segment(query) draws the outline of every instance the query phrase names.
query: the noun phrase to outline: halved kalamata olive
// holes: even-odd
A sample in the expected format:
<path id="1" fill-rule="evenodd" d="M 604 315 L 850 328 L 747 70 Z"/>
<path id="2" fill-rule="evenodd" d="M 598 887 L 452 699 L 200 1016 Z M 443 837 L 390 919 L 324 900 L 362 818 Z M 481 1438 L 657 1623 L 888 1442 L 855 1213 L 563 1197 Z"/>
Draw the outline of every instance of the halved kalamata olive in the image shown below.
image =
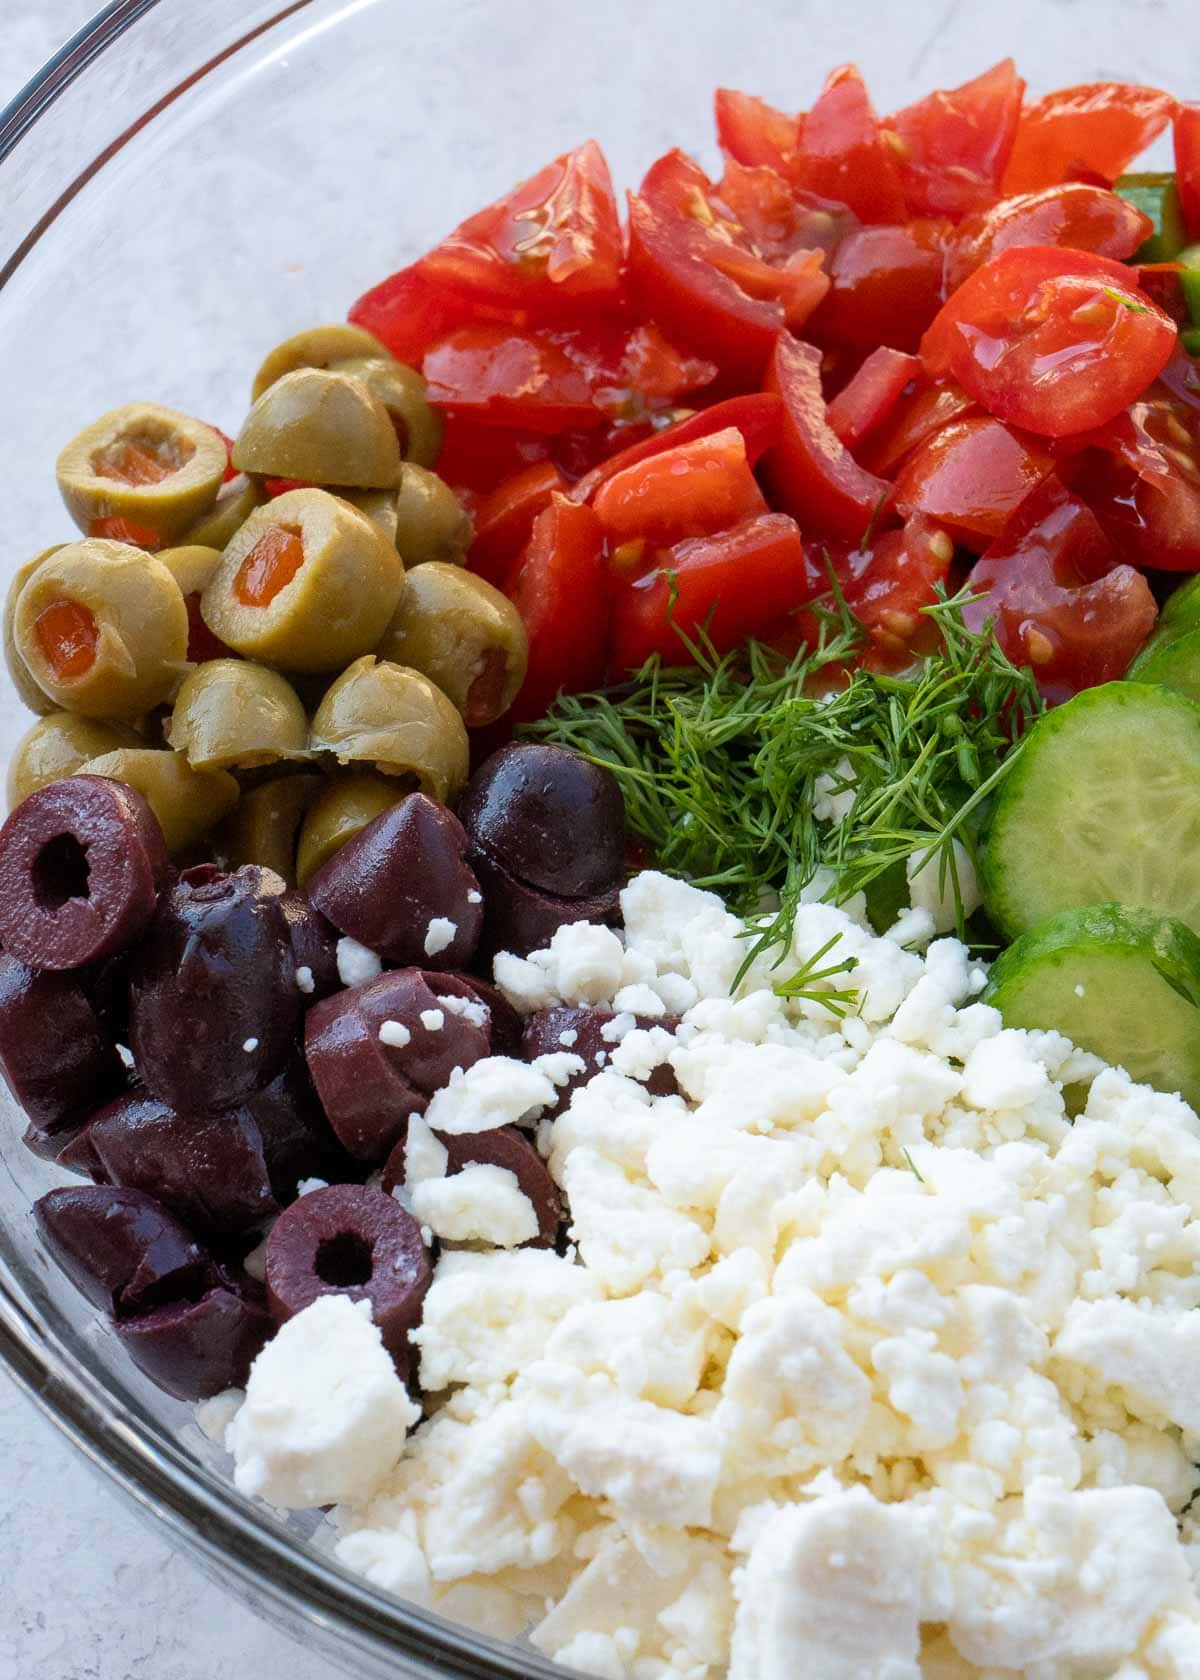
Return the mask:
<path id="1" fill-rule="evenodd" d="M 262 1090 L 249 1096 L 239 1109 L 257 1125 L 272 1193 L 282 1207 L 293 1200 L 301 1180 L 318 1177 L 331 1181 L 354 1176 L 356 1165 L 339 1145 L 325 1117 L 302 1055 L 298 1052 L 281 1073 Z"/>
<path id="2" fill-rule="evenodd" d="M 482 852 L 472 853 L 472 864 L 482 884 L 487 909 L 480 953 L 489 957 L 502 950 L 521 956 L 545 947 L 559 928 L 582 920 L 613 927 L 620 924 L 619 895 L 623 879 L 591 897 L 562 897 L 524 883 Z"/>
<path id="3" fill-rule="evenodd" d="M 177 1109 L 229 1107 L 269 1082 L 282 1067 L 294 1045 L 305 1000 L 299 990 L 287 919 L 280 903 L 286 884 L 272 871 L 250 864 L 227 876 L 208 864 L 187 870 L 162 900 L 134 960 L 131 976 L 131 1042 L 140 1075 L 151 1092 Z"/>
<path id="4" fill-rule="evenodd" d="M 182 1224 L 154 1198 L 137 1189 L 90 1185 L 51 1190 L 33 1205 L 39 1231 L 50 1252 L 75 1285 L 94 1305 L 118 1317 L 139 1313 L 168 1301 L 195 1297 L 210 1270 L 208 1256 Z"/>
<path id="5" fill-rule="evenodd" d="M 154 1197 L 193 1228 L 206 1234 L 237 1232 L 255 1227 L 278 1211 L 264 1157 L 262 1137 L 255 1122 L 243 1108 L 208 1114 L 178 1111 L 152 1096 L 131 1092 L 94 1117 L 87 1128 L 88 1141 L 111 1183 L 141 1190 Z"/>
<path id="6" fill-rule="evenodd" d="M 490 1012 L 490 1054 L 517 1058 L 521 1056 L 520 1046 L 524 1025 L 522 1017 L 494 984 L 470 974 L 454 974 L 436 977 L 435 988 L 445 992 L 445 979 L 452 979 L 469 989 Z"/>
<path id="7" fill-rule="evenodd" d="M 98 1018 L 102 1030 L 107 1038 L 127 1046 L 129 1031 L 129 967 L 131 951 L 116 954 L 78 972 L 77 977 Z"/>
<path id="8" fill-rule="evenodd" d="M 551 1119 L 565 1110 L 574 1091 L 603 1069 L 620 1040 L 603 1031 L 618 1017 L 614 1011 L 594 1008 L 565 1006 L 535 1013 L 526 1019 L 521 1052 L 524 1059 L 531 1061 L 542 1055 L 565 1052 L 580 1057 L 585 1064 L 584 1070 L 572 1076 L 560 1090 L 557 1104 L 543 1116 Z M 678 1087 L 673 1069 L 665 1063 L 654 1069 L 646 1083 L 647 1089 L 655 1096 L 677 1095 Z M 681 1022 L 677 1016 L 650 1017 L 634 1016 L 636 1027 L 647 1029 L 658 1026 L 673 1034 Z"/>
<path id="9" fill-rule="evenodd" d="M 275 1328 L 271 1316 L 260 1304 L 221 1284 L 192 1301 L 171 1302 L 131 1318 L 117 1321 L 115 1331 L 136 1365 L 158 1386 L 180 1400 L 198 1400 L 244 1384 L 254 1359 Z"/>
<path id="10" fill-rule="evenodd" d="M 308 884 L 309 899 L 340 930 L 393 962 L 450 969 L 470 963 L 483 925 L 483 904 L 478 881 L 466 862 L 467 836 L 460 822 L 448 809 L 422 793 L 413 792 L 382 813 L 334 853 Z"/>
<path id="11" fill-rule="evenodd" d="M 306 1015 L 304 1052 L 327 1119 L 344 1148 L 361 1160 L 384 1161 L 412 1113 L 423 1113 L 432 1094 L 447 1083 L 455 1067 L 465 1069 L 491 1052 L 490 1015 L 477 1019 L 482 1005 L 471 984 L 446 975 L 410 968 L 389 972 L 319 1003 Z M 446 997 L 457 1000 L 466 1013 L 443 1001 Z"/>
<path id="12" fill-rule="evenodd" d="M 65 1143 L 59 1138 L 60 1147 L 51 1153 L 38 1147 L 38 1142 L 29 1136 L 35 1129 L 31 1127 L 27 1130 L 23 1142 L 36 1153 L 47 1155 L 65 1170 L 90 1178 L 96 1184 L 108 1184 L 110 1180 L 91 1143 L 90 1122 L 69 1133 L 61 1135 L 66 1137 Z"/>
<path id="13" fill-rule="evenodd" d="M 501 1127 L 481 1133 L 465 1135 L 434 1134 L 448 1152 L 447 1175 L 452 1176 L 472 1164 L 490 1165 L 514 1173 L 520 1189 L 531 1201 L 538 1223 L 538 1237 L 531 1246 L 547 1247 L 553 1246 L 562 1217 L 561 1197 L 547 1168 L 532 1143 L 513 1127 Z M 405 1151 L 407 1139 L 403 1138 L 395 1146 L 383 1170 L 381 1187 L 388 1192 L 405 1181 Z"/>
<path id="14" fill-rule="evenodd" d="M 338 933 L 331 923 L 313 907 L 305 893 L 291 888 L 279 901 L 286 921 L 296 970 L 296 984 L 302 995 L 305 1005 L 330 995 L 341 988 L 336 952 Z"/>
<path id="15" fill-rule="evenodd" d="M 268 1236 L 266 1273 L 269 1304 L 277 1323 L 285 1322 L 322 1295 L 336 1293 L 370 1301 L 373 1318 L 389 1351 L 404 1353 L 408 1350 L 407 1334 L 420 1320 L 424 1298 L 432 1279 L 432 1266 L 417 1223 L 392 1196 L 363 1185 L 336 1185 L 304 1195 L 279 1217 Z"/>
<path id="16" fill-rule="evenodd" d="M 458 809 L 473 846 L 522 882 L 563 898 L 588 897 L 609 888 L 623 873 L 625 853 L 624 801 L 618 784 L 612 774 L 564 748 L 546 744 L 513 743 L 498 750 L 472 776 Z"/>
<path id="17" fill-rule="evenodd" d="M 14 1097 L 39 1132 L 54 1135 L 79 1124 L 94 1107 L 112 1097 L 125 1084 L 125 1072 L 112 1044 L 107 1039 L 76 975 L 32 970 L 8 954 L 0 955 L 0 1069 Z"/>
<path id="18" fill-rule="evenodd" d="M 25 799 L 0 827 L 0 944 L 15 958 L 37 969 L 62 970 L 78 968 L 126 947 L 143 931 L 154 912 L 157 891 L 167 875 L 168 860 L 161 830 L 147 802 L 129 786 L 82 774 L 44 786 Z"/>

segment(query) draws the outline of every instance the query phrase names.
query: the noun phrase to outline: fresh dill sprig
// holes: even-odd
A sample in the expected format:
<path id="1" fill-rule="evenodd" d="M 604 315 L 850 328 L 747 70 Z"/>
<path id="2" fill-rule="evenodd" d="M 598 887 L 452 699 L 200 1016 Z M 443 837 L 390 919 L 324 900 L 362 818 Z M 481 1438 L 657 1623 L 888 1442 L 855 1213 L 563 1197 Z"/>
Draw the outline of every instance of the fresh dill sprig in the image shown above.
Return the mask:
<path id="1" fill-rule="evenodd" d="M 836 1019 L 842 1019 L 848 1011 L 856 1010 L 859 1005 L 859 992 L 852 987 L 834 987 L 825 983 L 836 977 L 847 975 L 858 965 L 854 956 L 819 966 L 841 939 L 841 933 L 834 933 L 829 940 L 808 958 L 789 978 L 774 987 L 775 995 L 785 999 L 801 999 L 823 1005 Z"/>
<path id="2" fill-rule="evenodd" d="M 661 869 L 722 893 L 735 911 L 753 920 L 749 961 L 761 951 L 786 944 L 804 889 L 819 879 L 821 896 L 840 904 L 861 892 L 906 903 L 904 872 L 909 858 L 937 870 L 939 886 L 957 905 L 960 934 L 965 920 L 953 841 L 959 840 L 971 857 L 987 803 L 1021 751 L 1021 734 L 1043 707 L 1032 673 L 1009 662 L 988 627 L 973 633 L 963 621 L 966 591 L 923 609 L 939 630 L 937 651 L 900 676 L 848 670 L 865 632 L 838 592 L 818 609 L 819 643 L 787 660 L 758 642 L 718 657 L 702 632 L 688 644 L 694 665 L 666 668 L 656 657 L 625 683 L 595 693 L 561 698 L 548 716 L 523 731 L 568 747 L 613 771 L 624 792 L 629 827 Z M 851 801 L 840 821 L 829 818 L 824 800 L 839 791 Z"/>

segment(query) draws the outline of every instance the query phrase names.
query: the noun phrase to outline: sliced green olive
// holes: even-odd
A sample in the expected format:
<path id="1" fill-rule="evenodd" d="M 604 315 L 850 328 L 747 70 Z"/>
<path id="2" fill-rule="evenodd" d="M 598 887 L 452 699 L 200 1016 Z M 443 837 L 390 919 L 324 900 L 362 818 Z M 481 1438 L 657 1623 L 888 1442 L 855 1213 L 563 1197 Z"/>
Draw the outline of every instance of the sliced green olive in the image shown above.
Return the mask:
<path id="1" fill-rule="evenodd" d="M 483 579 L 459 567 L 432 562 L 407 572 L 396 613 L 377 650 L 378 657 L 407 665 L 425 674 L 456 704 L 468 727 L 479 727 L 494 721 L 510 708 L 524 680 L 528 661 L 528 639 L 523 621 L 511 601 Z"/>
<path id="2" fill-rule="evenodd" d="M 17 649 L 14 632 L 16 605 L 22 590 L 40 564 L 65 546 L 60 544 L 47 548 L 22 565 L 15 574 L 9 586 L 4 606 L 3 633 L 4 654 L 9 675 L 20 699 L 27 709 L 39 715 L 45 715 L 56 711 L 56 703 L 38 684 Z"/>
<path id="3" fill-rule="evenodd" d="M 397 493 L 393 490 L 376 490 L 362 491 L 342 490 L 337 493 L 372 522 L 391 546 L 396 548 L 397 518 Z"/>
<path id="4" fill-rule="evenodd" d="M 196 769 L 247 769 L 282 760 L 307 757 L 308 720 L 300 699 L 285 678 L 277 672 L 242 660 L 221 658 L 203 663 L 189 673 L 179 691 L 165 736 L 172 749 L 186 753 L 189 764 Z"/>
<path id="5" fill-rule="evenodd" d="M 463 565 L 473 537 L 473 523 L 470 515 L 447 484 L 434 473 L 416 464 L 405 462 L 396 495 L 397 522 L 396 546 L 408 568 L 431 562 Z"/>
<path id="6" fill-rule="evenodd" d="M 307 329 L 290 337 L 271 350 L 257 371 L 251 390 L 251 400 L 256 401 L 266 389 L 288 373 L 307 367 L 326 369 L 339 362 L 358 357 L 386 357 L 388 353 L 383 345 L 364 329 L 350 324 L 339 323 Z"/>
<path id="7" fill-rule="evenodd" d="M 141 739 L 132 727 L 80 717 L 65 711 L 55 711 L 40 719 L 18 742 L 8 765 L 7 792 L 9 808 L 13 808 L 38 789 L 50 783 L 73 775 L 85 764 L 101 755 L 120 749 L 140 746 Z"/>
<path id="8" fill-rule="evenodd" d="M 222 770 L 197 770 L 191 767 L 183 753 L 151 748 L 113 750 L 82 765 L 82 771 L 126 783 L 144 796 L 159 821 L 169 853 L 183 853 L 209 833 L 236 804 L 240 790 L 233 776 Z"/>
<path id="9" fill-rule="evenodd" d="M 178 537 L 179 544 L 190 546 L 207 546 L 222 550 L 254 510 L 266 500 L 265 490 L 254 480 L 240 474 L 222 487 L 211 509 Z"/>
<path id="10" fill-rule="evenodd" d="M 344 500 L 317 488 L 286 492 L 252 514 L 226 548 L 220 566 L 201 598 L 202 620 L 220 641 L 240 654 L 293 672 L 324 672 L 340 669 L 377 643 L 394 613 L 403 580 L 403 568 L 396 552 L 370 520 Z"/>
<path id="11" fill-rule="evenodd" d="M 159 551 L 157 557 L 171 572 L 185 598 L 194 594 L 201 594 L 211 579 L 220 563 L 221 551 L 218 547 L 198 544 L 187 544 Z"/>
<path id="12" fill-rule="evenodd" d="M 100 538 L 69 544 L 43 559 L 26 581 L 16 601 L 13 619 L 14 645 L 37 684 L 63 708 L 87 716 L 126 720 L 139 716 L 173 695 L 187 669 L 188 617 L 182 592 L 167 566 L 155 556 L 124 544 Z"/>
<path id="13" fill-rule="evenodd" d="M 300 827 L 296 856 L 296 877 L 303 887 L 338 849 L 405 795 L 405 786 L 397 778 L 373 772 L 361 772 L 346 775 L 327 782 L 308 810 Z"/>
<path id="14" fill-rule="evenodd" d="M 361 381 L 338 372 L 302 367 L 273 382 L 253 404 L 237 440 L 232 458 L 239 470 L 319 484 L 363 488 L 388 488 L 397 484 L 401 461 L 399 442 L 388 411 Z"/>
<path id="15" fill-rule="evenodd" d="M 227 452 L 222 438 L 210 427 L 190 417 L 152 403 L 133 403 L 107 413 L 77 436 L 59 455 L 56 471 L 63 500 L 78 525 L 87 534 L 97 519 L 120 517 L 155 531 L 161 544 L 173 540 L 207 513 L 215 502 L 227 468 Z"/>
<path id="16" fill-rule="evenodd" d="M 445 429 L 442 414 L 430 404 L 426 395 L 426 382 L 416 370 L 390 357 L 375 355 L 355 357 L 336 363 L 335 371 L 355 378 L 362 382 L 383 405 L 389 414 L 399 442 L 402 458 L 427 468 L 432 467 L 441 451 Z"/>
<path id="17" fill-rule="evenodd" d="M 231 869 L 252 863 L 269 867 L 291 884 L 297 880 L 297 845 L 300 829 L 305 816 L 326 785 L 324 777 L 312 772 L 301 772 L 276 778 L 244 793 L 228 823 L 225 848 Z"/>
<path id="18" fill-rule="evenodd" d="M 332 753 L 342 763 L 370 763 L 387 775 L 414 775 L 423 791 L 446 803 L 465 785 L 469 766 L 469 744 L 461 716 L 447 696 L 424 675 L 406 667 L 367 656 L 356 661 L 331 686 L 317 710 L 309 732 L 312 750 Z"/>

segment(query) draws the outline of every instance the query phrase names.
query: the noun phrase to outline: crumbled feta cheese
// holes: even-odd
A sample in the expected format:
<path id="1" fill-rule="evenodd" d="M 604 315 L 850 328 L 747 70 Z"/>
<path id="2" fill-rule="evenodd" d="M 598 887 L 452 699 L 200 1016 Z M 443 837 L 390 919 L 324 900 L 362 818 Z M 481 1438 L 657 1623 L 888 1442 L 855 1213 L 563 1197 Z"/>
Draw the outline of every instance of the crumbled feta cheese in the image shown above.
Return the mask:
<path id="1" fill-rule="evenodd" d="M 439 1179 L 445 1176 L 448 1168 L 448 1151 L 422 1117 L 414 1114 L 408 1117 L 404 1151 L 404 1184 L 410 1191 L 422 1182 Z"/>
<path id="2" fill-rule="evenodd" d="M 402 1023 L 394 1020 L 389 1019 L 382 1022 L 379 1028 L 378 1035 L 380 1042 L 390 1047 L 402 1049 L 408 1046 L 411 1042 L 412 1035 L 410 1029 Z"/>
<path id="3" fill-rule="evenodd" d="M 424 941 L 424 951 L 427 957 L 434 957 L 449 947 L 457 934 L 457 924 L 451 919 L 444 917 L 433 917 L 429 923 Z"/>
<path id="4" fill-rule="evenodd" d="M 329 1187 L 328 1181 L 318 1177 L 310 1177 L 299 1181 L 297 1187 L 297 1196 L 304 1196 Z"/>
<path id="5" fill-rule="evenodd" d="M 490 1020 L 490 1010 L 478 999 L 452 995 L 437 995 L 436 1002 L 448 1013 L 465 1020 L 470 1024 L 482 1029 L 488 1025 Z"/>
<path id="6" fill-rule="evenodd" d="M 136 1065 L 134 1056 L 130 1048 L 118 1042 L 115 1046 L 118 1057 L 124 1067 L 130 1071 L 134 1071 Z"/>
<path id="7" fill-rule="evenodd" d="M 483 902 L 483 895 L 476 889 L 470 889 L 467 894 L 467 902 L 473 905 L 477 905 Z"/>
<path id="8" fill-rule="evenodd" d="M 557 1089 L 546 1074 L 530 1064 L 505 1057 L 487 1057 L 475 1063 L 465 1071 L 456 1070 L 448 1085 L 434 1095 L 426 1111 L 426 1120 L 434 1130 L 453 1135 L 480 1132 L 530 1119 L 557 1100 Z"/>
<path id="9" fill-rule="evenodd" d="M 947 933 L 958 925 L 960 913 L 965 921 L 983 902 L 972 858 L 960 841 L 952 840 L 953 863 L 952 868 L 941 849 L 925 854 L 915 854 L 908 859 L 906 869 L 911 904 L 914 909 L 923 909 L 931 916 L 936 932 Z"/>
<path id="10" fill-rule="evenodd" d="M 558 1034 L 558 1041 L 563 1047 L 568 1049 L 575 1045 L 578 1039 L 578 1032 L 574 1029 L 566 1029 Z"/>
<path id="11" fill-rule="evenodd" d="M 338 940 L 336 948 L 336 958 L 339 977 L 343 985 L 348 988 L 364 984 L 382 973 L 383 964 L 379 955 L 352 938 L 343 937 Z"/>
<path id="12" fill-rule="evenodd" d="M 471 1163 L 452 1176 L 422 1179 L 410 1188 L 413 1215 L 439 1238 L 451 1241 L 483 1241 L 505 1248 L 516 1247 L 538 1236 L 537 1214 L 513 1172 L 491 1164 Z"/>
<path id="13" fill-rule="evenodd" d="M 244 1041 L 242 1048 L 245 1053 L 253 1053 L 259 1048 L 259 1038 L 251 1036 Z"/>
<path id="14" fill-rule="evenodd" d="M 311 967 L 307 965 L 299 965 L 295 972 L 295 979 L 298 990 L 307 995 L 312 995 L 315 991 L 315 979 Z"/>
<path id="15" fill-rule="evenodd" d="M 434 1032 L 442 1030 L 445 1023 L 445 1012 L 440 1009 L 427 1009 L 420 1012 L 419 1017 L 421 1024 L 427 1031 Z"/>

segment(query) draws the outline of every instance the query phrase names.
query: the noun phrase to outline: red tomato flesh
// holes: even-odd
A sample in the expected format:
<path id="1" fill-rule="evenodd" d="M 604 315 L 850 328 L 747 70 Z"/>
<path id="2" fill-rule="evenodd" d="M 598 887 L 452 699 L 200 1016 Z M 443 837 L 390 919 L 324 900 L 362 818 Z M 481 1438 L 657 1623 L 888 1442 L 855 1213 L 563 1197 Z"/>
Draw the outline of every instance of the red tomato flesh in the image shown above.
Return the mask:
<path id="1" fill-rule="evenodd" d="M 828 418 L 831 429 L 849 450 L 855 451 L 864 439 L 876 431 L 894 410 L 906 387 L 923 379 L 923 365 L 918 358 L 887 347 L 880 347 L 869 355 L 849 381 L 828 404 Z"/>
<path id="2" fill-rule="evenodd" d="M 813 337 L 870 349 L 882 344 L 906 351 L 915 351 L 943 302 L 944 247 L 949 225 L 916 220 L 904 226 L 872 226 L 849 233 L 840 243 L 830 260 L 828 295 L 813 316 L 809 327 Z"/>
<path id="3" fill-rule="evenodd" d="M 560 692 L 581 692 L 599 685 L 605 672 L 609 607 L 609 581 L 604 559 L 602 530 L 592 509 L 554 494 L 549 507 L 536 518 L 528 545 L 505 588 L 523 619 L 529 639 L 529 664 L 526 680 L 510 714 L 516 722 L 543 716 Z"/>
<path id="4" fill-rule="evenodd" d="M 956 421 L 942 428 L 909 457 L 895 484 L 895 500 L 900 512 L 921 512 L 945 524 L 966 546 L 979 549 L 1003 530 L 1010 516 L 1055 465 L 1055 458 L 1036 438 L 1020 437 L 996 419 L 983 417 Z"/>
<path id="5" fill-rule="evenodd" d="M 566 481 L 560 468 L 553 462 L 543 461 L 526 467 L 506 480 L 480 502 L 474 518 L 475 533 L 469 555 L 470 569 L 499 587 L 507 577 L 530 537 L 534 520 L 550 503 L 553 493 L 566 490 Z"/>
<path id="6" fill-rule="evenodd" d="M 595 467 L 574 486 L 571 492 L 573 499 L 585 501 L 593 497 L 600 486 L 630 466 L 682 444 L 710 436 L 729 427 L 735 427 L 742 436 L 748 462 L 753 466 L 774 441 L 778 433 L 781 405 L 779 397 L 772 392 L 760 392 L 728 399 L 687 417 L 634 443 Z"/>
<path id="7" fill-rule="evenodd" d="M 779 111 L 760 98 L 721 87 L 714 95 L 715 118 L 719 143 L 726 156 L 747 167 L 766 166 L 787 177 L 794 163 L 799 133 L 799 119 Z"/>
<path id="8" fill-rule="evenodd" d="M 662 546 L 721 530 L 768 509 L 747 460 L 742 433 L 731 427 L 711 436 L 681 444 L 627 468 L 607 481 L 596 493 L 592 504 L 611 546 L 639 537 Z"/>
<path id="9" fill-rule="evenodd" d="M 1003 199 L 982 213 L 967 218 L 959 225 L 948 252 L 946 282 L 952 292 L 973 272 L 1002 251 L 1020 246 L 1059 246 L 1120 260 L 1130 257 L 1153 231 L 1153 222 L 1126 199 L 1096 184 L 1073 182 Z"/>
<path id="10" fill-rule="evenodd" d="M 1006 194 L 1025 192 L 1085 176 L 1112 184 L 1168 124 L 1177 102 L 1161 90 L 1131 84 L 1100 82 L 1057 90 L 1024 108 L 1002 186 Z"/>
<path id="11" fill-rule="evenodd" d="M 909 209 L 917 215 L 960 217 L 988 205 L 996 198 L 1015 139 L 1025 86 L 1010 57 L 957 89 L 938 91 L 897 113 L 884 124 L 904 142 L 896 160 L 901 184 Z"/>
<path id="12" fill-rule="evenodd" d="M 1174 122 L 1174 145 L 1176 178 L 1183 214 L 1189 237 L 1193 240 L 1200 240 L 1200 105 L 1188 104 L 1179 107 Z"/>
<path id="13" fill-rule="evenodd" d="M 907 213 L 896 166 L 896 154 L 884 138 L 859 71 L 851 64 L 831 72 L 814 106 L 802 120 L 796 158 L 788 176 L 796 186 L 847 205 L 864 223 L 899 223 Z"/>
<path id="14" fill-rule="evenodd" d="M 1200 572 L 1200 412 L 1160 384 L 1108 427 L 1087 440 L 1091 446 L 1063 469 L 1073 487 L 1083 496 L 1123 557 L 1136 566 L 1167 571 Z"/>

